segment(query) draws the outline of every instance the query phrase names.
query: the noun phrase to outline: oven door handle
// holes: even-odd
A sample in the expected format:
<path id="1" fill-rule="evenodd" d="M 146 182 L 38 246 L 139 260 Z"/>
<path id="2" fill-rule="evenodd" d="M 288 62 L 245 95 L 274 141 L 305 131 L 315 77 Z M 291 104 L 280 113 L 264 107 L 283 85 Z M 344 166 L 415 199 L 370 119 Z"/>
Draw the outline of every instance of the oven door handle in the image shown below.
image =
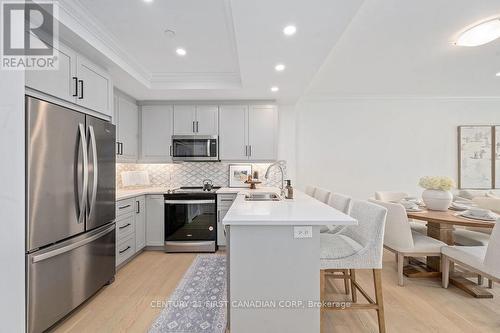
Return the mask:
<path id="1" fill-rule="evenodd" d="M 165 200 L 165 204 L 215 204 L 215 200 Z"/>

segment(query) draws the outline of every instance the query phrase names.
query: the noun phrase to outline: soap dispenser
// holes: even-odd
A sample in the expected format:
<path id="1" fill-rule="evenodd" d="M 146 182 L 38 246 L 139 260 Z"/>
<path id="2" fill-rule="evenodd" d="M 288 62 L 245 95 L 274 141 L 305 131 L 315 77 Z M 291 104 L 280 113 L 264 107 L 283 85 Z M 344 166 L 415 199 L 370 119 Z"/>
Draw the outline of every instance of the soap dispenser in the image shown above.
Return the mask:
<path id="1" fill-rule="evenodd" d="M 286 199 L 293 199 L 293 188 L 291 184 L 291 180 L 286 180 L 287 183 L 286 188 Z"/>

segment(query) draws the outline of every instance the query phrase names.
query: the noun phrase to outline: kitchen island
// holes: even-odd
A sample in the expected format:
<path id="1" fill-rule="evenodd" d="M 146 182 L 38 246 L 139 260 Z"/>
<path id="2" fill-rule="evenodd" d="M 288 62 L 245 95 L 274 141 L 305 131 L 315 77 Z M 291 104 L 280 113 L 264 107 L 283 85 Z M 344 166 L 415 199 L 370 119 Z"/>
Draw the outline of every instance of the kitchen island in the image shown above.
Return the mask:
<path id="1" fill-rule="evenodd" d="M 262 332 L 320 332 L 320 310 L 319 306 L 320 284 L 320 228 L 325 225 L 357 225 L 356 220 L 305 194 L 297 191 L 294 199 L 275 201 L 246 201 L 245 196 L 248 191 L 241 191 L 223 220 L 227 235 L 228 277 L 228 323 L 231 333 Z"/>

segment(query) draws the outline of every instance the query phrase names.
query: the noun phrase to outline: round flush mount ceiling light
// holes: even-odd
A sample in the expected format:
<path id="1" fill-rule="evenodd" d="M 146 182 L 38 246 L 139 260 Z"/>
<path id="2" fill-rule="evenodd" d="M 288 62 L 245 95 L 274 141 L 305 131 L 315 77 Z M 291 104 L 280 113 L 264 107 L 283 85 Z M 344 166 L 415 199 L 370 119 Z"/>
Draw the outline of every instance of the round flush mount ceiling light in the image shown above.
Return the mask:
<path id="1" fill-rule="evenodd" d="M 177 48 L 176 50 L 176 54 L 180 56 L 185 56 L 187 53 L 185 49 L 183 48 Z"/>
<path id="2" fill-rule="evenodd" d="M 491 20 L 486 21 L 472 27 L 461 33 L 456 42 L 456 45 L 460 46 L 464 46 L 471 47 L 483 45 L 491 42 L 499 38 L 500 38 L 500 18 L 496 18 Z"/>
<path id="3" fill-rule="evenodd" d="M 275 86 L 273 86 L 269 89 L 273 92 L 275 92 L 279 91 L 279 87 Z"/>
<path id="4" fill-rule="evenodd" d="M 293 25 L 289 25 L 287 26 L 283 29 L 283 33 L 288 36 L 291 36 L 295 34 L 297 30 L 297 28 Z"/>
<path id="5" fill-rule="evenodd" d="M 280 63 L 276 65 L 275 68 L 276 71 L 280 72 L 284 70 L 286 66 L 283 64 Z"/>

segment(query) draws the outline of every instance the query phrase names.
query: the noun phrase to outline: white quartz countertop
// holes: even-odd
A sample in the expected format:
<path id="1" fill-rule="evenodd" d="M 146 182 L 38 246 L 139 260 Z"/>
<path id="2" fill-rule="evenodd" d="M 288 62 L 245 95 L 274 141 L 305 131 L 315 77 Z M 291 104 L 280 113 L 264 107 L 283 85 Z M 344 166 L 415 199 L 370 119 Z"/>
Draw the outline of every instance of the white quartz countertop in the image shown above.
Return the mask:
<path id="1" fill-rule="evenodd" d="M 279 201 L 245 201 L 244 194 L 250 190 L 241 189 L 234 202 L 222 221 L 224 225 L 357 225 L 357 220 L 299 191 L 295 190 L 294 199 L 290 200 L 286 199 Z M 268 189 L 262 188 L 259 192 L 272 192 L 272 189 Z M 279 189 L 274 189 L 274 193 L 279 193 Z"/>
<path id="2" fill-rule="evenodd" d="M 127 199 L 143 195 L 160 194 L 164 194 L 171 190 L 175 188 L 157 187 L 146 187 L 148 188 L 132 189 L 121 189 L 117 190 L 116 195 L 116 201 L 124 200 Z M 263 192 L 276 191 L 280 192 L 275 188 L 263 187 L 255 190 L 251 190 L 248 188 L 236 188 L 222 187 L 216 191 L 216 194 L 236 194 L 245 192 L 249 191 L 256 192 Z"/>
<path id="3" fill-rule="evenodd" d="M 116 201 L 118 201 L 135 197 L 143 195 L 152 194 L 164 194 L 168 192 L 169 188 L 155 187 L 147 187 L 149 188 L 133 189 L 121 189 L 116 191 Z"/>

